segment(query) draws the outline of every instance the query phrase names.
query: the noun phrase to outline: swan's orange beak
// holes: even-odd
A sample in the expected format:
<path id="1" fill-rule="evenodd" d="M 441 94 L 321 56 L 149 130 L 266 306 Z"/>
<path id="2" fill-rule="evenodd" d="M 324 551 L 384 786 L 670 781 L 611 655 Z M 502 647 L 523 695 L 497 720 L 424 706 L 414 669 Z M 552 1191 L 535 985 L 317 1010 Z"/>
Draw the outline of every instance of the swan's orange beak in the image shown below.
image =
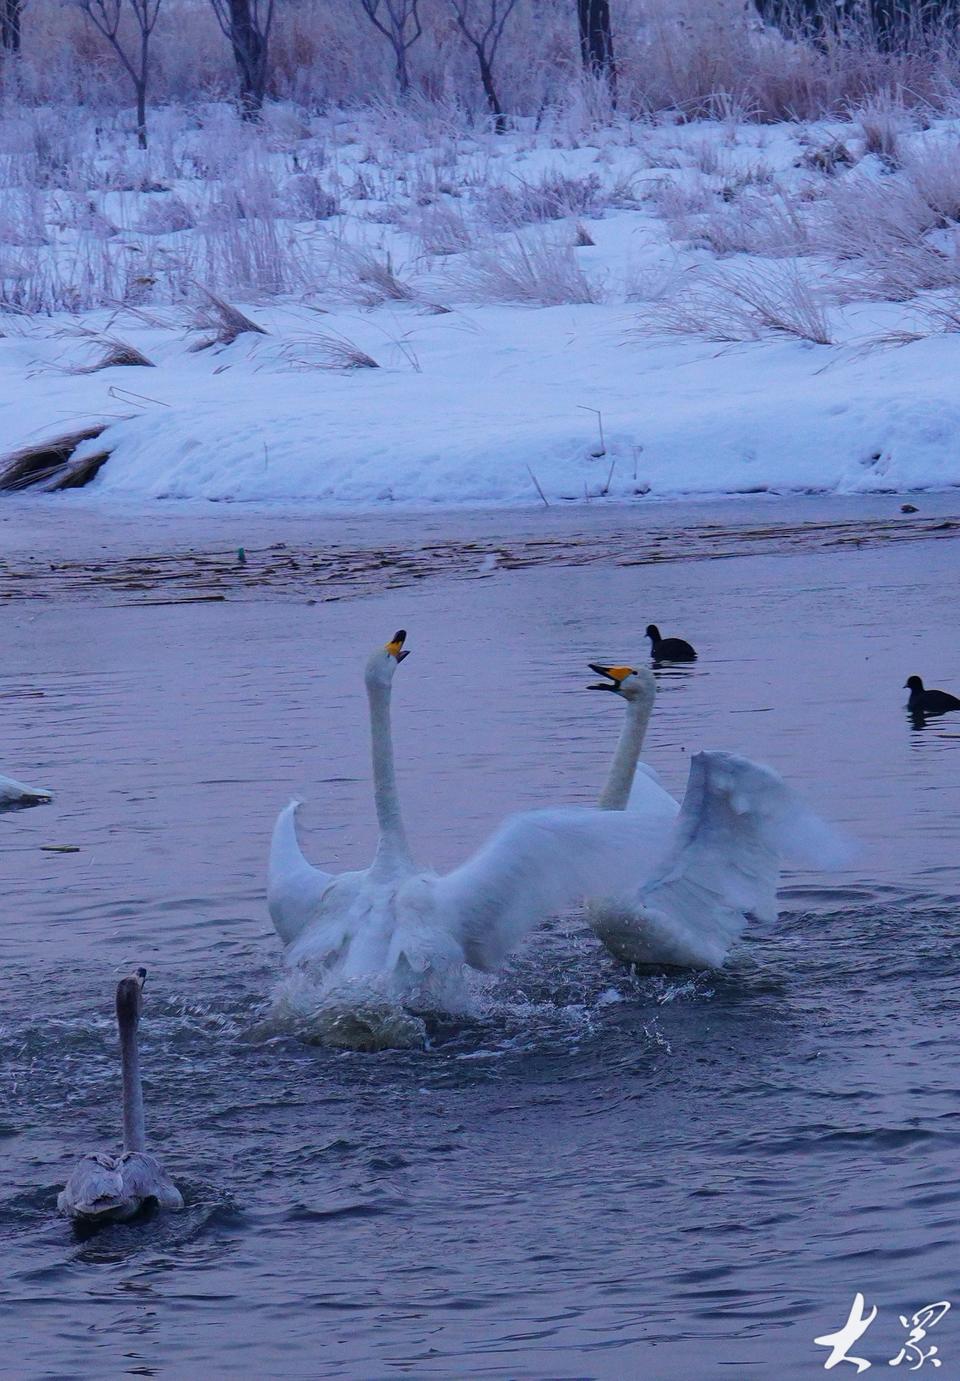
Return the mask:
<path id="1" fill-rule="evenodd" d="M 591 684 L 586 688 L 610 691 L 619 694 L 622 681 L 634 673 L 634 669 L 627 667 L 608 667 L 591 663 L 589 668 L 599 675 L 609 679 L 603 682 Z"/>
<path id="2" fill-rule="evenodd" d="M 399 664 L 410 652 L 402 650 L 406 637 L 406 631 L 401 629 L 396 632 L 393 638 L 385 646 L 385 650 L 396 659 Z"/>

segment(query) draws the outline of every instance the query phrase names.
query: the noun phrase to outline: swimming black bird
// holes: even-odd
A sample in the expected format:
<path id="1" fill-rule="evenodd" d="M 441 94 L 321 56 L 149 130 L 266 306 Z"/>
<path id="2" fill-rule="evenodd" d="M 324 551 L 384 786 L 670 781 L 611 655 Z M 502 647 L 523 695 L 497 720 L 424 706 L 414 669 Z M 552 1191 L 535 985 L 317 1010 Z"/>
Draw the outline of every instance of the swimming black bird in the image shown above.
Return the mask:
<path id="1" fill-rule="evenodd" d="M 910 690 L 907 708 L 914 715 L 925 713 L 938 714 L 960 709 L 960 699 L 951 694 L 938 689 L 926 690 L 919 676 L 910 676 L 904 686 Z"/>
<path id="2" fill-rule="evenodd" d="M 692 661 L 697 659 L 697 653 L 690 643 L 682 639 L 676 638 L 662 638 L 657 625 L 647 625 L 645 636 L 651 639 L 651 654 L 654 661 Z"/>

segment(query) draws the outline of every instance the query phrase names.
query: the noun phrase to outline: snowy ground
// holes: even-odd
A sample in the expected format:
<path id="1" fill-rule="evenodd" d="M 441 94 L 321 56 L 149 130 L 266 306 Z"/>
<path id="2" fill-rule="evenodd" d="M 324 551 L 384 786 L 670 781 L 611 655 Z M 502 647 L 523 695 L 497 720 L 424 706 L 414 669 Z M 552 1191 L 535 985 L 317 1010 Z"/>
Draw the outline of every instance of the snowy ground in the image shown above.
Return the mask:
<path id="1" fill-rule="evenodd" d="M 106 434 L 86 448 L 112 452 L 87 494 L 102 499 L 202 498 L 329 505 L 525 503 L 565 499 L 779 491 L 860 493 L 960 485 L 960 257 L 960 123 L 941 120 L 924 129 L 900 110 L 870 122 L 777 126 L 724 123 L 634 125 L 577 135 L 541 131 L 504 136 L 384 132 L 363 119 L 279 120 L 257 135 L 216 111 L 199 129 L 171 110 L 158 117 L 154 146 L 143 162 L 118 136 L 77 161 L 71 187 L 24 188 L 9 198 L 0 235 L 0 285 L 22 314 L 5 316 L 0 344 L 0 425 L 4 452 L 110 418 Z M 208 288 L 263 328 L 201 349 L 220 323 L 195 325 Z M 87 370 L 120 340 L 152 363 Z"/>

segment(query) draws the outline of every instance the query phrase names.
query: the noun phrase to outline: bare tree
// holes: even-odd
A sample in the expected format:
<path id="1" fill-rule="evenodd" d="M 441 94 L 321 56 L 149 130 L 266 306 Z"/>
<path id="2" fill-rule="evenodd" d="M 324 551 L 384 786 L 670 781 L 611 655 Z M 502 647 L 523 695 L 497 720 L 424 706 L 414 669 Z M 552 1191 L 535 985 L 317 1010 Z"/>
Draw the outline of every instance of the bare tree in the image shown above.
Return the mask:
<path id="1" fill-rule="evenodd" d="M 21 47 L 21 21 L 23 5 L 23 0 L 0 0 L 0 43 L 6 51 L 12 54 L 19 54 Z"/>
<path id="2" fill-rule="evenodd" d="M 256 120 L 262 108 L 266 87 L 269 37 L 275 10 L 275 0 L 210 0 L 220 29 L 230 42 L 239 79 L 241 112 L 243 119 Z"/>
<path id="3" fill-rule="evenodd" d="M 501 134 L 506 128 L 505 114 L 498 98 L 493 79 L 493 66 L 498 46 L 507 20 L 515 7 L 517 0 L 450 0 L 455 22 L 466 40 L 473 48 L 477 56 L 482 84 L 494 121 L 496 131 Z"/>
<path id="4" fill-rule="evenodd" d="M 407 52 L 422 34 L 422 26 L 418 12 L 420 0 L 382 0 L 382 18 L 381 13 L 381 0 L 361 0 L 362 8 L 376 28 L 387 38 L 394 52 L 396 77 L 400 94 L 405 95 L 409 89 L 409 76 L 407 64 Z"/>
<path id="5" fill-rule="evenodd" d="M 609 0 L 577 0 L 578 21 L 581 51 L 584 68 L 593 75 L 606 79 L 612 98 L 616 97 L 616 69 L 614 59 L 609 6 Z"/>
<path id="6" fill-rule="evenodd" d="M 146 99 L 149 71 L 149 42 L 157 21 L 161 0 L 76 0 L 80 8 L 114 50 L 134 84 L 137 107 L 137 134 L 139 147 L 145 149 L 147 145 L 146 114 Z M 138 34 L 131 40 L 121 39 L 119 35 L 124 10 L 131 14 Z"/>

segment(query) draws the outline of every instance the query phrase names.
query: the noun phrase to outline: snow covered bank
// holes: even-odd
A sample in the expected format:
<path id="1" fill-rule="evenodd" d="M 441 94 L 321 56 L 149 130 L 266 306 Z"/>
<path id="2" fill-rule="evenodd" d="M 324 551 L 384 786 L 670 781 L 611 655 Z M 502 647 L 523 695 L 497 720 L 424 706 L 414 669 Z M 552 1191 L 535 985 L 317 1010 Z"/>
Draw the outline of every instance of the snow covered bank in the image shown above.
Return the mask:
<path id="1" fill-rule="evenodd" d="M 209 226 L 145 234 L 144 207 L 162 225 L 160 193 L 102 193 L 102 212 L 130 227 L 104 241 L 115 260 L 150 250 L 149 302 L 116 311 L 12 318 L 0 346 L 0 424 L 4 452 L 109 418 L 111 425 L 87 449 L 112 453 L 86 493 L 101 500 L 187 498 L 337 505 L 506 503 L 769 491 L 878 492 L 960 486 L 959 308 L 960 136 L 956 122 L 941 121 L 926 132 L 904 125 L 898 166 L 880 160 L 854 125 L 758 127 L 715 123 L 596 132 L 591 142 L 558 149 L 532 135 L 479 139 L 440 156 L 427 188 L 428 155 L 340 140 L 335 225 L 239 215 L 230 232 L 262 247 L 267 227 L 284 270 L 303 274 L 299 290 L 269 297 L 246 282 L 230 299 L 260 328 L 213 345 L 192 319 L 190 301 L 206 300 L 196 279 L 174 291 L 186 255 L 210 251 Z M 144 362 L 96 367 L 118 343 Z M 235 241 L 220 270 L 239 274 L 244 247 Z M 167 209 L 184 208 L 190 187 L 164 192 Z"/>
<path id="2" fill-rule="evenodd" d="M 244 336 L 217 356 L 177 353 L 153 370 L 112 369 L 84 379 L 57 379 L 57 419 L 84 411 L 131 412 L 86 447 L 114 451 L 89 493 L 103 496 L 333 502 L 364 506 L 391 500 L 414 503 L 539 502 L 535 482 L 549 500 L 611 495 L 747 492 L 753 490 L 865 492 L 960 485 L 960 398 L 954 381 L 960 364 L 960 340 L 949 336 L 849 360 L 822 348 L 789 341 L 752 343 L 721 351 L 703 344 L 624 344 L 624 314 L 600 307 L 557 307 L 539 312 L 493 308 L 477 314 L 394 318 L 419 358 L 419 373 L 403 363 L 341 374 L 283 368 L 267 337 Z M 50 380 L 41 406 L 34 379 L 19 401 L 5 400 L 5 433 L 15 412 L 21 439 L 44 408 L 50 416 Z M 342 322 L 387 361 L 394 352 L 367 322 Z M 596 414 L 600 409 L 604 431 L 602 455 Z"/>

